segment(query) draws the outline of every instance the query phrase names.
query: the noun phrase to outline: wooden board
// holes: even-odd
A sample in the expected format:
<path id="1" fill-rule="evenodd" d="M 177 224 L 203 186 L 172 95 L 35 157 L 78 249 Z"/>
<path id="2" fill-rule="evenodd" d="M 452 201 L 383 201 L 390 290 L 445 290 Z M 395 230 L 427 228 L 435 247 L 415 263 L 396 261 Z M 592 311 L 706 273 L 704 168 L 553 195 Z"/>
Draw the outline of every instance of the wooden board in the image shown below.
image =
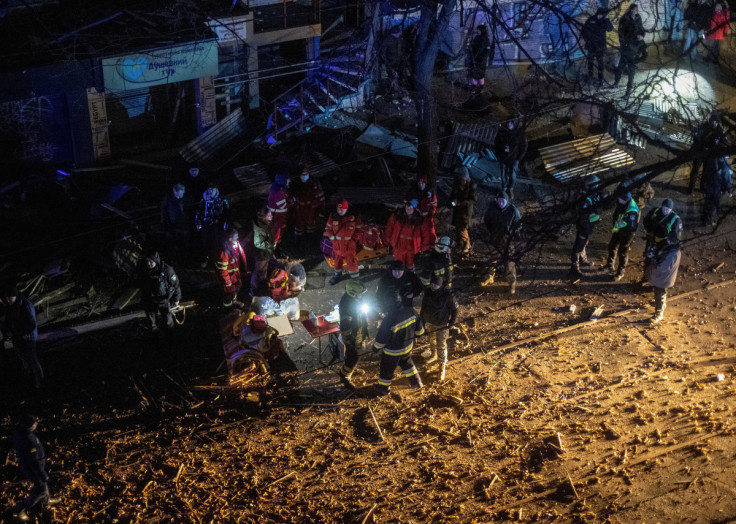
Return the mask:
<path id="1" fill-rule="evenodd" d="M 635 163 L 634 159 L 614 141 L 610 135 L 605 133 L 539 149 L 545 168 L 553 177 L 561 182 L 566 183 L 593 174 L 602 175 L 609 172 Z"/>

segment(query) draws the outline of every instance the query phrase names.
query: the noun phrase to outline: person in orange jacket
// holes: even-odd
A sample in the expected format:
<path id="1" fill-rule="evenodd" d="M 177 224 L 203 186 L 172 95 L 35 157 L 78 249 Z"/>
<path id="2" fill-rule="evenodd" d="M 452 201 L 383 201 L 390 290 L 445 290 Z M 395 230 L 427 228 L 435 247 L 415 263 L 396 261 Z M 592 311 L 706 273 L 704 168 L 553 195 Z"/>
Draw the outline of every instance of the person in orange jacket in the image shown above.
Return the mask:
<path id="1" fill-rule="evenodd" d="M 422 239 L 420 251 L 425 251 L 431 249 L 435 244 L 437 239 L 434 222 L 434 218 L 437 208 L 437 198 L 436 194 L 432 189 L 428 187 L 428 180 L 426 176 L 420 176 L 415 183 L 410 189 L 406 197 L 406 201 L 417 200 L 418 204 L 417 211 L 422 217 L 421 237 Z"/>
<path id="2" fill-rule="evenodd" d="M 246 261 L 246 256 L 239 241 L 239 233 L 235 228 L 229 229 L 218 258 L 215 263 L 216 273 L 222 285 L 223 297 L 223 306 L 229 307 L 236 303 L 236 305 L 243 305 L 237 301 L 238 294 L 242 286 L 247 266 Z"/>
<path id="3" fill-rule="evenodd" d="M 419 251 L 422 244 L 422 235 L 423 219 L 421 215 L 417 210 L 418 203 L 416 199 L 405 202 L 403 209 L 399 209 L 392 214 L 386 226 L 386 238 L 393 251 L 394 260 L 402 261 L 407 271 L 414 271 L 414 257 Z"/>
<path id="4" fill-rule="evenodd" d="M 303 237 L 305 233 L 309 235 L 315 232 L 325 213 L 325 196 L 321 185 L 318 180 L 312 178 L 309 165 L 304 165 L 298 179 L 294 180 L 290 187 L 291 194 L 294 198 L 294 202 L 291 211 L 293 215 L 294 231 L 298 241 Z"/>
<path id="5" fill-rule="evenodd" d="M 332 242 L 334 262 L 334 274 L 329 281 L 330 285 L 336 285 L 342 278 L 342 269 L 344 264 L 346 265 L 351 278 L 357 278 L 359 275 L 359 269 L 356 255 L 357 247 L 357 243 L 354 237 L 356 228 L 356 219 L 352 214 L 348 214 L 348 200 L 342 200 L 338 202 L 335 212 L 330 213 L 325 229 L 324 234 Z"/>
<path id="6" fill-rule="evenodd" d="M 709 29 L 706 33 L 706 37 L 708 41 L 711 55 L 708 59 L 714 63 L 718 63 L 720 55 L 720 51 L 721 43 L 730 32 L 730 12 L 726 3 L 717 2 L 713 8 L 713 13 L 709 25 Z"/>
<path id="7" fill-rule="evenodd" d="M 271 229 L 273 233 L 275 246 L 279 243 L 284 230 L 287 224 L 288 212 L 292 202 L 292 198 L 289 194 L 288 185 L 289 187 L 289 180 L 286 174 L 278 173 L 273 184 L 271 185 L 267 201 L 267 206 L 272 215 Z"/>

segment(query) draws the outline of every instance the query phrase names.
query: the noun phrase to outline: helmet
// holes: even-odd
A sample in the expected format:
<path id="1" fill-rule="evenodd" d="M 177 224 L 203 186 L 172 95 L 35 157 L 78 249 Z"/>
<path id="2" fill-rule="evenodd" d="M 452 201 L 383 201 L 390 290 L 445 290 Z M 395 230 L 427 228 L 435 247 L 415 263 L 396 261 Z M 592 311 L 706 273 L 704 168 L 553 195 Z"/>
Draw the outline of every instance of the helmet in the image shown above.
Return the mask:
<path id="1" fill-rule="evenodd" d="M 360 281 L 356 279 L 351 279 L 346 282 L 345 287 L 346 292 L 349 296 L 353 297 L 357 297 L 361 295 L 366 292 L 366 286 Z"/>
<path id="2" fill-rule="evenodd" d="M 288 182 L 288 178 L 286 174 L 282 173 L 278 173 L 275 177 L 275 183 L 278 185 L 282 186 L 286 186 Z"/>
<path id="3" fill-rule="evenodd" d="M 450 237 L 446 236 L 442 236 L 437 239 L 435 243 L 435 249 L 440 252 L 447 252 L 450 248 L 452 244 Z"/>
<path id="4" fill-rule="evenodd" d="M 205 191 L 203 195 L 204 200 L 210 202 L 216 200 L 219 196 L 219 189 L 215 187 L 210 187 L 205 190 Z"/>
<path id="5" fill-rule="evenodd" d="M 597 176 L 593 175 L 589 175 L 584 178 L 584 183 L 587 188 L 592 188 L 596 186 L 600 181 L 600 180 Z"/>

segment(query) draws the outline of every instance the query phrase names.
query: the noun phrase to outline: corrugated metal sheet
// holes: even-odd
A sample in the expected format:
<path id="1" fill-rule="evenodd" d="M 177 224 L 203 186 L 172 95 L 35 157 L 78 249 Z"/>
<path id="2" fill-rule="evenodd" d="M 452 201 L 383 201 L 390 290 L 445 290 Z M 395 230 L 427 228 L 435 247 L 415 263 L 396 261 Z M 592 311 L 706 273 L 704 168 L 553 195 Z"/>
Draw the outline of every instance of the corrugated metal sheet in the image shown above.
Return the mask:
<path id="1" fill-rule="evenodd" d="M 620 148 L 608 134 L 601 134 L 539 149 L 545 168 L 553 177 L 561 182 L 566 183 L 591 174 L 601 175 L 613 170 L 636 163 L 635 161 L 627 152 Z"/>
<path id="2" fill-rule="evenodd" d="M 229 142 L 236 138 L 244 132 L 246 128 L 246 121 L 239 107 L 229 115 L 195 139 L 191 141 L 179 151 L 180 155 L 188 162 L 194 164 L 202 163 L 213 157 L 219 150 L 227 146 Z"/>
<path id="3" fill-rule="evenodd" d="M 487 123 L 479 124 L 465 124 L 455 123 L 453 127 L 453 133 L 449 141 L 445 152 L 442 158 L 441 167 L 448 169 L 452 168 L 461 157 L 463 158 L 475 153 L 479 154 L 487 148 L 492 148 L 494 143 L 498 127 L 494 124 Z"/>
<path id="4" fill-rule="evenodd" d="M 265 166 L 260 163 L 234 168 L 233 173 L 235 177 L 244 188 L 256 195 L 264 195 L 268 193 L 272 180 Z M 317 159 L 319 163 L 313 163 L 310 171 L 312 176 L 318 178 L 338 170 L 339 166 L 333 161 L 320 152 L 312 153 L 312 157 Z"/>

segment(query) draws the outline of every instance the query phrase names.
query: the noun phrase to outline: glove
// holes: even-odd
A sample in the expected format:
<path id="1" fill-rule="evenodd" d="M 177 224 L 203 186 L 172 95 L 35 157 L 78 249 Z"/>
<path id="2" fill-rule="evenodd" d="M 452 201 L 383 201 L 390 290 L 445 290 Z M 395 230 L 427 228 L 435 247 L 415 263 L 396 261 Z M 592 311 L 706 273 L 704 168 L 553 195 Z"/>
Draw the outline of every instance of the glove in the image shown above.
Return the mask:
<path id="1" fill-rule="evenodd" d="M 374 345 L 372 346 L 372 350 L 374 354 L 378 354 L 381 350 L 381 348 L 379 348 Z"/>

